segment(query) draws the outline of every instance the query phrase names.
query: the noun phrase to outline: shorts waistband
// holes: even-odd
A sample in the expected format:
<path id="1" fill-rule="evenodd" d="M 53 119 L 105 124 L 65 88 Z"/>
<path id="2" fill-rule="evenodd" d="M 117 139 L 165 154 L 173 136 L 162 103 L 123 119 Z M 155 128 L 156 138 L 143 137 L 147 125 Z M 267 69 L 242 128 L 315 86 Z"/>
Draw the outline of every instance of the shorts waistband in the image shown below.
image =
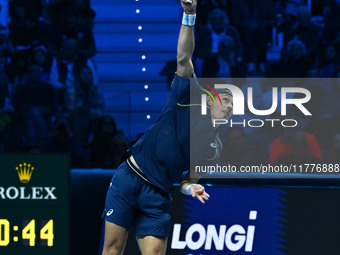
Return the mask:
<path id="1" fill-rule="evenodd" d="M 133 174 L 147 183 L 160 192 L 166 195 L 170 195 L 171 194 L 163 190 L 149 180 L 142 171 L 141 171 L 133 164 L 129 158 L 126 161 L 126 162 L 128 166 L 131 170 Z"/>
<path id="2" fill-rule="evenodd" d="M 142 179 L 148 183 L 152 185 L 154 185 L 144 174 L 144 173 L 137 168 L 132 162 L 129 158 L 126 160 L 127 164 L 131 169 L 138 177 Z"/>

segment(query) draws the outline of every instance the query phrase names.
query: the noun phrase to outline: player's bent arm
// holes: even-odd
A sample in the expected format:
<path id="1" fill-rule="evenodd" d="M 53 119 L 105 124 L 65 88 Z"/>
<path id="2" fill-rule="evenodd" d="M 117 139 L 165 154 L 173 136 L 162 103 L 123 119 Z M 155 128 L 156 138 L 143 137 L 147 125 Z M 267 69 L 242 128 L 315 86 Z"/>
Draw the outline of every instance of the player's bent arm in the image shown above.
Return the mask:
<path id="1" fill-rule="evenodd" d="M 181 28 L 178 40 L 177 53 L 177 75 L 178 75 L 185 78 L 192 78 L 194 70 L 193 64 L 192 61 L 192 56 L 194 48 L 194 43 L 193 26 L 188 26 L 182 25 Z"/>
<path id="2" fill-rule="evenodd" d="M 177 51 L 177 75 L 186 78 L 192 78 L 194 70 L 192 61 L 192 57 L 195 45 L 194 36 L 194 25 L 196 16 L 196 12 L 197 0 L 181 0 L 181 4 L 184 12 L 183 14 L 183 18 L 178 40 Z"/>

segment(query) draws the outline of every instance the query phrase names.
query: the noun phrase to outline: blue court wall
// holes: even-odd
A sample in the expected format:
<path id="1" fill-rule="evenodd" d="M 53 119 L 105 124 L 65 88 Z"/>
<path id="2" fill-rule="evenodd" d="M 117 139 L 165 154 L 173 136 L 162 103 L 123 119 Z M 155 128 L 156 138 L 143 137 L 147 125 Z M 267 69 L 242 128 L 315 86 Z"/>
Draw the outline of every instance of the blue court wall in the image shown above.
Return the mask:
<path id="1" fill-rule="evenodd" d="M 212 198 L 204 205 L 192 198 L 178 192 L 178 186 L 175 186 L 174 205 L 172 210 L 171 233 L 169 238 L 167 254 L 175 255 L 224 254 L 255 254 L 268 255 L 285 254 L 289 255 L 314 254 L 340 254 L 340 247 L 335 245 L 339 237 L 340 221 L 338 216 L 340 212 L 340 184 L 338 180 L 331 179 L 325 180 L 297 180 L 291 179 L 269 180 L 231 180 L 225 179 L 214 184 L 211 179 L 205 185 Z M 101 216 L 105 201 L 106 191 L 115 170 L 71 170 L 71 201 L 70 205 L 71 241 L 71 254 L 100 254 L 101 245 L 103 240 L 103 224 Z M 140 254 L 134 237 L 130 235 L 124 255 L 130 255 Z"/>

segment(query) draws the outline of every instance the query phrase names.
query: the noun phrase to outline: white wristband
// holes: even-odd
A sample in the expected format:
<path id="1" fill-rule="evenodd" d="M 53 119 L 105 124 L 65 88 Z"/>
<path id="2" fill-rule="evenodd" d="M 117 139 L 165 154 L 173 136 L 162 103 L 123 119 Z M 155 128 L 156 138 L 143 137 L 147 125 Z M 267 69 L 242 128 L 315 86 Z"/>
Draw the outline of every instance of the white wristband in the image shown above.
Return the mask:
<path id="1" fill-rule="evenodd" d="M 191 195 L 190 191 L 189 191 L 191 186 L 196 185 L 194 184 L 189 184 L 189 186 L 188 184 L 183 192 L 185 195 Z"/>
<path id="2" fill-rule="evenodd" d="M 182 24 L 182 25 L 189 26 L 194 26 L 195 24 L 196 14 L 187 14 L 184 12 L 183 11 Z"/>

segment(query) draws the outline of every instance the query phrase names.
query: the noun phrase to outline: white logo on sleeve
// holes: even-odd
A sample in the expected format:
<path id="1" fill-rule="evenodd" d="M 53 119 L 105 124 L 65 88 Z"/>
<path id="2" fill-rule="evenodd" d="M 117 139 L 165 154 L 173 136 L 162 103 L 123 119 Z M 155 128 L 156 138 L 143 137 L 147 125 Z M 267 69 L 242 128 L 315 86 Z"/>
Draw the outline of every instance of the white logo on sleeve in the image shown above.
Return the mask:
<path id="1" fill-rule="evenodd" d="M 113 213 L 113 209 L 111 209 L 105 214 L 108 216 L 109 216 Z"/>

